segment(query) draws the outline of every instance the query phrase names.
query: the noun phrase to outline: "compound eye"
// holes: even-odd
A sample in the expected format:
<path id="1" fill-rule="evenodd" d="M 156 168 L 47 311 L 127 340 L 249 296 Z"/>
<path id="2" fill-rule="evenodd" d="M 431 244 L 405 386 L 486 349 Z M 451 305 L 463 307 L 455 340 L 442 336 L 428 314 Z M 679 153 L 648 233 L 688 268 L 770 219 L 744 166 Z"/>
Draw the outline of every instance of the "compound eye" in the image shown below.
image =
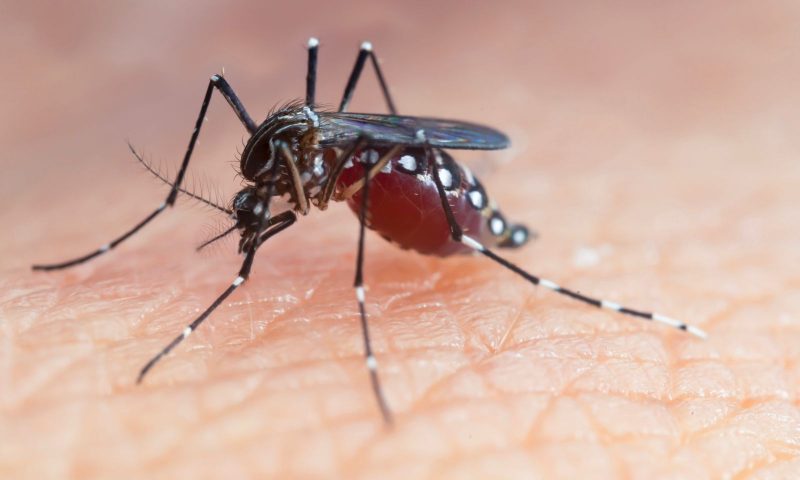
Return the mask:
<path id="1" fill-rule="evenodd" d="M 233 210 L 238 214 L 243 210 L 247 208 L 249 194 L 246 192 L 240 192 L 235 196 L 233 203 Z"/>
<path id="2" fill-rule="evenodd" d="M 254 226 L 259 223 L 259 217 L 251 210 L 246 210 L 242 209 L 240 210 L 236 210 L 236 219 L 238 228 L 246 228 Z"/>
<path id="3" fill-rule="evenodd" d="M 248 188 L 241 191 L 235 196 L 232 207 L 236 218 L 240 226 L 244 226 L 253 222 L 255 217 L 254 210 L 256 208 L 258 201 L 254 191 L 252 188 Z"/>

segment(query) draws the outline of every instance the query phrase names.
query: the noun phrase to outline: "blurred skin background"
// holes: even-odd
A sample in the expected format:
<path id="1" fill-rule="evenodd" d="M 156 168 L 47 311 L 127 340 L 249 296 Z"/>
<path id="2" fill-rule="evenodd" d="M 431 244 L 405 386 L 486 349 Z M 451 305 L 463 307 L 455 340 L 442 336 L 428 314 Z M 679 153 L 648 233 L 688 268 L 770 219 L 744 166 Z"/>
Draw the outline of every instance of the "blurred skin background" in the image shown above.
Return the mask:
<path id="1" fill-rule="evenodd" d="M 0 222 L 0 476 L 4 478 L 586 478 L 792 478 L 800 473 L 798 240 L 800 80 L 800 9 L 795 2 L 539 2 L 169 2 L 71 2 L 65 5 L 0 1 L 3 83 L 0 93 Z M 29 264 L 64 260 L 88 252 L 126 230 L 162 201 L 167 190 L 139 167 L 126 148 L 127 139 L 164 171 L 174 172 L 184 153 L 209 75 L 223 71 L 254 119 L 261 120 L 272 107 L 304 95 L 306 39 L 321 38 L 317 99 L 336 106 L 362 40 L 372 41 L 400 113 L 468 120 L 494 126 L 512 137 L 507 151 L 462 155 L 509 218 L 540 231 L 542 239 L 509 257 L 534 272 L 585 293 L 686 319 L 710 331 L 708 342 L 602 312 L 536 290 L 481 258 L 431 259 L 398 250 L 373 234 L 367 244 L 368 303 L 384 385 L 399 424 L 384 430 L 367 382 L 351 286 L 358 222 L 342 204 L 311 215 L 261 250 L 250 281 L 138 388 L 132 384 L 139 366 L 175 335 L 229 283 L 239 265 L 233 240 L 199 256 L 193 248 L 225 225 L 223 219 L 185 200 L 110 255 L 70 271 L 32 275 Z M 240 185 L 235 168 L 246 134 L 216 93 L 190 168 L 195 183 L 226 203 Z M 384 111 L 373 74 L 365 69 L 351 111 Z"/>

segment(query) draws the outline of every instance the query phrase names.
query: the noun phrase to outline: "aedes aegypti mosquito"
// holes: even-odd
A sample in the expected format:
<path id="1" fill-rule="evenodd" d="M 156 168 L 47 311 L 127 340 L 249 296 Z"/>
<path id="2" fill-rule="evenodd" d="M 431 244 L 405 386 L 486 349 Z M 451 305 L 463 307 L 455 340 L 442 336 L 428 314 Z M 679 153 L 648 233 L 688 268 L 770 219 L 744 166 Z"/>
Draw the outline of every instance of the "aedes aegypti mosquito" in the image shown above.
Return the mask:
<path id="1" fill-rule="evenodd" d="M 297 214 L 306 215 L 312 204 L 323 211 L 331 200 L 346 201 L 359 218 L 360 224 L 354 286 L 360 314 L 366 363 L 377 402 L 386 423 L 393 419 L 378 379 L 377 361 L 372 351 L 366 314 L 363 275 L 365 226 L 402 248 L 440 257 L 476 251 L 533 283 L 588 304 L 671 326 L 705 338 L 705 333 L 698 328 L 660 314 L 639 311 L 609 301 L 592 298 L 529 273 L 495 253 L 485 245 L 514 248 L 525 244 L 530 235 L 526 227 L 508 222 L 489 199 L 482 185 L 469 169 L 458 164 L 445 150 L 490 150 L 506 148 L 510 143 L 505 135 L 493 129 L 467 122 L 398 115 L 370 42 L 362 44 L 337 111 L 318 110 L 315 99 L 318 40 L 309 39 L 305 102 L 293 102 L 269 114 L 259 125 L 253 121 L 227 81 L 220 75 L 212 75 L 181 167 L 164 202 L 129 231 L 91 253 L 63 263 L 33 266 L 33 270 L 55 270 L 78 265 L 113 249 L 174 204 L 179 193 L 190 195 L 230 215 L 235 224 L 206 244 L 238 230 L 240 234 L 239 251 L 245 257 L 236 278 L 216 300 L 140 370 L 138 384 L 156 363 L 198 328 L 203 321 L 248 278 L 257 250 L 265 241 L 296 223 Z M 241 157 L 240 170 L 248 185 L 236 194 L 229 209 L 192 194 L 181 186 L 214 89 L 221 93 L 250 135 Z M 346 111 L 367 60 L 372 64 L 390 114 L 360 114 Z M 292 208 L 273 215 L 269 208 L 272 197 L 288 197 Z M 144 163 L 132 146 L 131 151 Z"/>

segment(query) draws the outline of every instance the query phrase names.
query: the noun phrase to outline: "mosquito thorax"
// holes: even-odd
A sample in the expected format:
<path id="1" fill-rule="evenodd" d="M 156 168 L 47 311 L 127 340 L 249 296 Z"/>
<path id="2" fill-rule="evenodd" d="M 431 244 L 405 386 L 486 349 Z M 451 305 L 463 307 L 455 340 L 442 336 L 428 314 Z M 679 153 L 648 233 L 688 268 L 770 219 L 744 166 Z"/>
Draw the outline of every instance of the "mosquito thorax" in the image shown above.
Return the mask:
<path id="1" fill-rule="evenodd" d="M 275 196 L 283 198 L 293 204 L 294 210 L 306 215 L 310 204 L 317 204 L 316 198 L 328 176 L 329 167 L 317 142 L 319 118 L 313 109 L 300 103 L 291 103 L 270 114 L 248 141 L 242 153 L 240 165 L 242 176 L 257 186 L 273 184 Z"/>
<path id="2" fill-rule="evenodd" d="M 281 149 L 287 148 L 295 158 L 314 144 L 314 127 L 319 124 L 317 117 L 309 108 L 297 103 L 291 103 L 269 114 L 267 118 L 257 129 L 248 141 L 241 155 L 240 167 L 243 178 L 258 183 L 271 174 L 278 156 L 282 154 Z M 310 117 L 307 112 L 312 112 Z"/>

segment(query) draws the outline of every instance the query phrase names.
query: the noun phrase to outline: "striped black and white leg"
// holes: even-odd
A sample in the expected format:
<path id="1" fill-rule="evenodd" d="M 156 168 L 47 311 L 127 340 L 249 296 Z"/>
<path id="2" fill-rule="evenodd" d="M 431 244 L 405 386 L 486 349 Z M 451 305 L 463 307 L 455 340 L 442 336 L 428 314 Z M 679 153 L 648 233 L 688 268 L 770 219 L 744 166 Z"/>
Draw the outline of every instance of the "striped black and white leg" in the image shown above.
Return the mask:
<path id="1" fill-rule="evenodd" d="M 205 118 L 212 94 L 215 88 L 221 93 L 250 134 L 254 133 L 257 127 L 246 111 L 244 107 L 226 80 L 219 75 L 213 75 L 209 82 L 197 120 L 186 152 L 182 163 L 175 180 L 165 201 L 144 219 L 127 232 L 108 243 L 103 245 L 93 252 L 77 258 L 60 263 L 39 265 L 32 265 L 33 270 L 54 270 L 67 268 L 86 262 L 111 250 L 129 238 L 155 218 L 168 207 L 173 206 L 181 189 L 181 185 L 186 173 L 193 150 L 196 144 L 199 133 Z"/>
<path id="2" fill-rule="evenodd" d="M 316 37 L 310 37 L 307 44 L 308 54 L 308 59 L 306 81 L 306 105 L 311 108 L 313 108 L 315 103 L 316 80 L 317 70 L 317 64 L 319 41 Z"/>
<path id="3" fill-rule="evenodd" d="M 249 276 L 254 258 L 258 247 L 271 237 L 291 226 L 297 219 L 293 212 L 284 213 L 273 218 L 267 221 L 264 217 L 258 231 L 264 231 L 255 237 L 260 239 L 251 243 L 237 276 L 224 292 L 198 317 L 184 328 L 181 334 L 174 339 L 155 356 L 149 360 L 145 366 L 141 369 L 137 379 L 137 384 L 142 382 L 147 373 L 154 367 L 159 360 L 168 354 L 195 331 L 225 299 L 229 296 L 241 285 L 246 281 Z M 266 215 L 267 209 L 262 207 Z"/>
<path id="4" fill-rule="evenodd" d="M 356 297 L 358 302 L 361 325 L 365 350 L 365 361 L 368 369 L 373 390 L 382 415 L 386 424 L 392 424 L 392 415 L 387 403 L 378 375 L 376 358 L 372 349 L 365 303 L 365 293 L 363 277 L 364 251 L 366 223 L 366 216 L 368 208 L 369 187 L 371 170 L 365 170 L 364 183 L 362 191 L 362 198 L 359 215 L 360 226 L 354 286 Z M 371 168 L 380 167 L 379 164 Z"/>
<path id="5" fill-rule="evenodd" d="M 454 216 L 447 199 L 446 193 L 438 174 L 439 168 L 431 167 L 431 173 L 437 188 L 444 212 L 448 221 L 453 239 L 480 253 L 519 275 L 535 285 L 540 285 L 558 293 L 588 304 L 620 313 L 656 322 L 681 330 L 688 332 L 700 338 L 706 338 L 708 334 L 699 328 L 661 314 L 646 312 L 626 307 L 610 301 L 597 299 L 582 294 L 573 290 L 563 287 L 552 281 L 532 275 L 518 266 L 499 256 L 475 239 L 463 233 Z M 441 165 L 442 161 L 437 150 L 428 148 L 429 165 Z M 433 156 L 434 162 L 429 161 Z"/>
<path id="6" fill-rule="evenodd" d="M 338 111 L 343 113 L 347 109 L 367 59 L 370 59 L 375 71 L 388 109 L 391 114 L 398 114 L 392 99 L 386 82 L 373 49 L 371 42 L 366 41 L 362 43 L 354 66 L 347 83 Z"/>

